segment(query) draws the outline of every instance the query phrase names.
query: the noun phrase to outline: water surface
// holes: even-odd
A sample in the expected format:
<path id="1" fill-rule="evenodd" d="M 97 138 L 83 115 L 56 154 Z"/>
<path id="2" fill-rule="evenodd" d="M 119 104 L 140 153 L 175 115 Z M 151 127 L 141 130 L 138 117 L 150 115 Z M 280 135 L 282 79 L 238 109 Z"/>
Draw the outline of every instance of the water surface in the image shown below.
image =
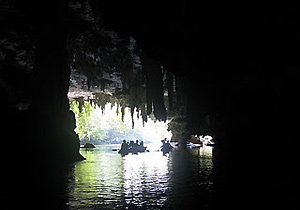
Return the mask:
<path id="1" fill-rule="evenodd" d="M 140 153 L 138 155 L 130 154 L 123 157 L 115 151 L 111 150 L 121 147 L 118 145 L 99 145 L 94 149 L 81 149 L 81 153 L 87 160 L 76 163 L 67 175 L 66 209 L 181 209 L 185 208 L 189 205 L 194 205 L 201 206 L 202 209 L 207 209 L 211 198 L 213 182 L 212 181 L 212 171 L 213 167 L 211 147 L 198 148 L 190 150 L 175 150 L 165 156 L 154 146 L 148 145 L 150 148 L 150 152 Z"/>

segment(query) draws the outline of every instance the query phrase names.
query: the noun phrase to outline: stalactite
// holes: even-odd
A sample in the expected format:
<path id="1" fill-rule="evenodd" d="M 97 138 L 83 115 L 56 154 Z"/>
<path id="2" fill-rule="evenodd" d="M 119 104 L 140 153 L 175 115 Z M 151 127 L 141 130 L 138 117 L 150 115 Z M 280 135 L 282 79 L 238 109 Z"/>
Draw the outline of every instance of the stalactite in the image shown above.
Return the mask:
<path id="1" fill-rule="evenodd" d="M 132 129 L 134 129 L 134 119 L 133 114 L 134 116 L 134 111 L 135 107 L 131 107 L 131 113 L 132 125 Z"/>
<path id="2" fill-rule="evenodd" d="M 186 100 L 187 90 L 185 83 L 186 82 L 184 78 L 177 76 L 175 76 L 175 81 L 176 99 L 176 104 L 173 105 L 176 107 L 172 107 L 181 115 L 185 115 Z"/>
<path id="3" fill-rule="evenodd" d="M 105 109 L 105 104 L 104 106 L 102 105 L 101 104 L 102 115 L 104 115 Z"/>
<path id="4" fill-rule="evenodd" d="M 100 99 L 97 98 L 96 100 L 95 98 L 97 106 L 100 108 L 101 108 L 101 103 Z"/>
<path id="5" fill-rule="evenodd" d="M 144 123 L 147 122 L 147 116 L 145 104 L 144 103 L 141 107 L 141 111 L 142 119 L 143 127 L 144 125 Z"/>
<path id="6" fill-rule="evenodd" d="M 92 108 L 93 106 L 93 99 L 90 99 L 88 96 L 88 100 L 91 106 Z"/>
<path id="7" fill-rule="evenodd" d="M 152 112 L 152 106 L 153 108 L 153 112 L 157 120 L 162 121 L 166 121 L 166 109 L 164 103 L 163 77 L 162 70 L 160 63 L 159 63 L 151 58 L 146 54 L 144 53 L 142 57 L 143 62 L 146 74 L 146 93 L 147 109 L 147 113 L 149 116 Z"/>
<path id="8" fill-rule="evenodd" d="M 121 106 L 121 111 L 122 115 L 121 120 L 122 118 L 122 122 L 124 122 L 125 111 L 125 107 L 123 106 Z"/>
<path id="9" fill-rule="evenodd" d="M 149 71 L 145 71 L 147 72 L 146 77 L 146 97 L 147 111 L 147 115 L 150 115 L 152 112 L 152 93 L 151 88 L 150 77 L 150 73 Z"/>
<path id="10" fill-rule="evenodd" d="M 115 103 L 111 103 L 111 111 L 115 105 Z"/>
<path id="11" fill-rule="evenodd" d="M 120 105 L 121 104 L 117 103 L 117 107 L 116 112 L 117 116 L 119 116 L 119 109 Z"/>
<path id="12" fill-rule="evenodd" d="M 93 100 L 92 104 L 93 104 L 92 106 L 95 110 L 97 106 L 95 102 Z"/>
<path id="13" fill-rule="evenodd" d="M 162 70 L 159 64 L 158 63 L 152 71 L 151 81 L 152 84 L 151 85 L 154 90 L 153 99 L 153 104 L 154 114 L 157 120 L 162 121 L 166 121 L 166 109 L 164 103 L 164 98 L 163 81 L 163 77 Z"/>
<path id="14" fill-rule="evenodd" d="M 140 109 L 139 111 L 138 107 L 136 107 L 137 111 L 137 119 L 139 119 L 140 113 Z"/>
<path id="15" fill-rule="evenodd" d="M 82 108 L 84 104 L 84 98 L 83 97 L 79 97 L 74 99 L 80 104 L 78 106 L 80 114 L 82 112 Z"/>
<path id="16" fill-rule="evenodd" d="M 173 83 L 174 77 L 172 73 L 171 72 L 167 72 L 167 78 L 166 76 L 167 81 L 165 82 L 167 82 L 168 98 L 169 106 L 169 110 L 170 112 L 173 111 L 173 90 L 174 92 L 173 87 Z"/>

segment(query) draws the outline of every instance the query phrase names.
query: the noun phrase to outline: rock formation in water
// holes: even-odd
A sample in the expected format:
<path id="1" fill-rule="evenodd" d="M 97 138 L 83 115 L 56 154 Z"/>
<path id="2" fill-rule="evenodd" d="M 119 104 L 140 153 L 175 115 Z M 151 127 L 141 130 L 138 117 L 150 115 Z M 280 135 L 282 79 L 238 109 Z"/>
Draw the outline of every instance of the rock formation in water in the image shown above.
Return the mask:
<path id="1" fill-rule="evenodd" d="M 69 104 L 67 96 L 69 84 L 70 71 L 68 55 L 67 42 L 68 29 L 67 25 L 68 17 L 68 1 L 56 1 L 46 4 L 30 1 L 25 6 L 23 2 L 16 1 L 11 3 L 5 2 L 2 7 L 10 8 L 5 15 L 3 21 L 8 26 L 4 30 L 1 39 L 1 58 L 3 58 L 1 81 L 6 90 L 2 91 L 4 101 L 15 109 L 8 113 L 9 117 L 17 127 L 21 134 L 15 140 L 21 142 L 23 146 L 29 139 L 31 144 L 30 148 L 38 155 L 34 157 L 42 161 L 49 161 L 57 163 L 65 163 L 84 159 L 79 153 L 79 141 L 78 137 L 74 131 L 75 125 L 75 121 L 74 114 L 69 111 Z M 27 151 L 26 147 L 22 150 Z M 15 23 L 14 27 L 10 26 Z M 10 34 L 14 34 L 13 38 Z"/>

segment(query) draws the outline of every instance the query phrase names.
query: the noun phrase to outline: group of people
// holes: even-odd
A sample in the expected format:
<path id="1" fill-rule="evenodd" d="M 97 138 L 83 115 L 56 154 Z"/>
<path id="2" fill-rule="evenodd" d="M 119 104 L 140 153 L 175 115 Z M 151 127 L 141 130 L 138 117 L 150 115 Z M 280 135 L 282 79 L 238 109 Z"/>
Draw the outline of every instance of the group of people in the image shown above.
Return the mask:
<path id="1" fill-rule="evenodd" d="M 119 153 L 124 156 L 130 153 L 136 154 L 140 152 L 145 152 L 147 147 L 145 146 L 144 145 L 143 141 L 136 140 L 135 142 L 133 141 L 128 142 L 125 140 L 124 139 L 121 145 L 121 148 L 118 153 Z M 173 148 L 173 147 L 167 139 L 166 138 L 162 140 L 161 139 L 162 145 L 160 148 L 163 153 L 164 154 L 169 153 Z"/>
<path id="2" fill-rule="evenodd" d="M 162 144 L 161 149 L 161 151 L 165 154 L 171 151 L 173 147 L 172 146 L 169 141 L 169 139 L 168 141 L 165 137 L 165 139 L 161 140 Z"/>
<path id="3" fill-rule="evenodd" d="M 135 154 L 139 152 L 144 152 L 146 151 L 146 147 L 144 145 L 143 141 L 136 140 L 135 142 L 133 141 L 128 142 L 125 140 L 123 140 L 123 143 L 121 145 L 121 150 L 120 148 L 119 153 L 123 154 L 124 155 L 128 154 L 129 153 L 133 153 Z"/>

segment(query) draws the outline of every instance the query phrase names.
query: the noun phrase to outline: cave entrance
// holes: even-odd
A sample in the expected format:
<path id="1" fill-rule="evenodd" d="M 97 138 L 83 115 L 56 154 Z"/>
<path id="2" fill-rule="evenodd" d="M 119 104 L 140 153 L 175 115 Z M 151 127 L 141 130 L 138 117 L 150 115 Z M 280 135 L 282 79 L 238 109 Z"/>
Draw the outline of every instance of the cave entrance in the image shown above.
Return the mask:
<path id="1" fill-rule="evenodd" d="M 121 144 L 124 139 L 128 141 L 142 140 L 146 144 L 161 144 L 161 140 L 165 138 L 171 139 L 172 135 L 170 131 L 168 131 L 168 120 L 165 122 L 157 121 L 153 115 L 147 116 L 146 123 L 143 119 L 140 111 L 134 108 L 133 113 L 129 107 L 123 107 L 119 104 L 115 102 L 109 102 L 99 105 L 95 102 L 87 100 L 81 100 L 70 99 L 70 109 L 75 113 L 76 121 L 76 127 L 75 132 L 78 134 L 81 144 L 90 143 L 97 145 L 102 144 Z"/>

